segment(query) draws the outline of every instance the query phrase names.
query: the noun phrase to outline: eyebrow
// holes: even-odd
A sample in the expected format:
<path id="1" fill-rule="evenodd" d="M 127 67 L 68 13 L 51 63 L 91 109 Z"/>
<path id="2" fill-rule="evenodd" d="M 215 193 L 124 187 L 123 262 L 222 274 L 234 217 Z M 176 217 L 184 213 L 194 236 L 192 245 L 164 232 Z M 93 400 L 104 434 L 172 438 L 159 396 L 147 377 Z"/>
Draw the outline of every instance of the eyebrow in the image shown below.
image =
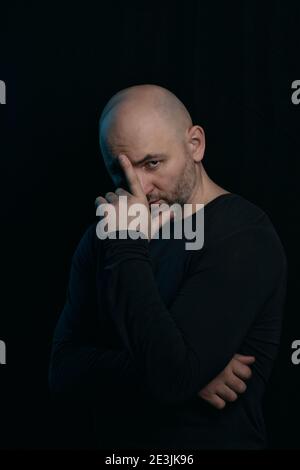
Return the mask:
<path id="1" fill-rule="evenodd" d="M 167 157 L 167 155 L 162 153 L 158 153 L 160 154 L 148 154 L 138 161 L 133 163 L 133 166 L 137 166 L 157 158 L 163 158 L 163 159 Z M 111 165 L 111 169 L 114 173 L 118 173 L 123 170 L 122 169 L 120 165 L 117 157 L 112 161 Z"/>
<path id="2" fill-rule="evenodd" d="M 133 163 L 133 165 L 140 165 L 156 158 L 165 158 L 167 157 L 166 154 L 162 154 L 162 153 L 160 154 L 148 154 L 139 161 Z"/>

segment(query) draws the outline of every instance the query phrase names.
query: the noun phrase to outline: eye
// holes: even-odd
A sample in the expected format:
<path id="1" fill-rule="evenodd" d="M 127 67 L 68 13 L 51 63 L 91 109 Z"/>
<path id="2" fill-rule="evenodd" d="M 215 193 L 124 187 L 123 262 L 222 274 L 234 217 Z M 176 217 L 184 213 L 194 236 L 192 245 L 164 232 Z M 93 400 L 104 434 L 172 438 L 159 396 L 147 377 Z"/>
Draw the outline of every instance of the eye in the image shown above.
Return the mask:
<path id="1" fill-rule="evenodd" d="M 153 160 L 154 161 L 150 161 L 146 163 L 146 165 L 150 170 L 155 169 L 158 167 L 160 162 L 159 161 Z"/>

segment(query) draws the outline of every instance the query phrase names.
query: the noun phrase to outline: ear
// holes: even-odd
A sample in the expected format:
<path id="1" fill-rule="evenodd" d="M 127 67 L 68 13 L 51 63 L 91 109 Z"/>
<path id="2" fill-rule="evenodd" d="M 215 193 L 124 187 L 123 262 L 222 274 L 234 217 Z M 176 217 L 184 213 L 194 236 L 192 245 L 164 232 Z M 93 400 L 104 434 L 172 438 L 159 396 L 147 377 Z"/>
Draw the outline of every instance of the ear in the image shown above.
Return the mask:
<path id="1" fill-rule="evenodd" d="M 198 125 L 193 125 L 187 132 L 187 143 L 194 161 L 199 162 L 203 159 L 205 150 L 205 134 L 203 128 Z"/>

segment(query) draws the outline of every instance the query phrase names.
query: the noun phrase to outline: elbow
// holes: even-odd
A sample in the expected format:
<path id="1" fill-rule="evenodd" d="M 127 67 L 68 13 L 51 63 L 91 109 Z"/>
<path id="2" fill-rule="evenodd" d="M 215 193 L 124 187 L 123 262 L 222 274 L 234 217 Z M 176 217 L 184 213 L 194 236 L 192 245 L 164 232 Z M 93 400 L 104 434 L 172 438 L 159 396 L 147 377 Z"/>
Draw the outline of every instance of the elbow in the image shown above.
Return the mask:
<path id="1" fill-rule="evenodd" d="M 58 398 L 63 396 L 67 394 L 71 391 L 71 386 L 69 378 L 68 370 L 66 370 L 66 367 L 63 355 L 62 355 L 61 351 L 57 351 L 53 348 L 51 355 L 49 363 L 48 376 L 48 386 L 50 393 L 53 398 Z"/>
<path id="2" fill-rule="evenodd" d="M 72 347 L 65 346 L 61 348 L 61 344 L 58 348 L 53 348 L 49 364 L 48 377 L 48 385 L 50 393 L 54 398 L 74 397 L 79 398 L 85 395 L 91 389 L 88 376 L 85 369 L 79 366 L 78 356 Z"/>

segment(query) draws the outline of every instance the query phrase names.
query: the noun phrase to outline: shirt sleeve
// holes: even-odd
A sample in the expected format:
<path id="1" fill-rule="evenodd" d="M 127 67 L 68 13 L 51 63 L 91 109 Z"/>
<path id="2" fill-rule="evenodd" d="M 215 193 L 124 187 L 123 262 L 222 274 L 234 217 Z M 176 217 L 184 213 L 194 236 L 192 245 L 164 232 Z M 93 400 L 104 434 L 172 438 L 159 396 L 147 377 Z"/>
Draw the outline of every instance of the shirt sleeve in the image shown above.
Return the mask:
<path id="1" fill-rule="evenodd" d="M 154 398 L 165 403 L 178 403 L 191 399 L 225 367 L 239 349 L 251 326 L 262 311 L 267 303 L 284 283 L 285 269 L 285 259 L 277 239 L 269 228 L 253 226 L 233 234 L 209 248 L 204 248 L 194 257 L 187 277 L 171 306 L 167 309 L 162 300 L 156 284 L 150 258 L 148 241 L 141 239 L 103 239 L 105 252 L 106 288 L 112 318 L 136 361 L 146 386 Z M 271 360 L 279 340 L 279 324 L 270 322 L 265 332 L 266 343 L 262 348 L 262 354 L 268 355 Z M 278 313 L 283 305 L 278 305 Z"/>
<path id="2" fill-rule="evenodd" d="M 56 395 L 75 394 L 79 396 L 92 398 L 92 395 L 98 399 L 105 396 L 111 396 L 115 393 L 125 398 L 127 393 L 131 394 L 138 389 L 139 383 L 136 369 L 133 359 L 128 352 L 125 347 L 119 348 L 112 347 L 106 340 L 107 331 L 99 331 L 99 324 L 97 316 L 95 275 L 96 259 L 96 254 L 93 250 L 93 241 L 95 237 L 95 224 L 87 230 L 73 255 L 65 304 L 54 331 L 50 361 L 49 374 L 49 384 L 51 392 Z"/>

